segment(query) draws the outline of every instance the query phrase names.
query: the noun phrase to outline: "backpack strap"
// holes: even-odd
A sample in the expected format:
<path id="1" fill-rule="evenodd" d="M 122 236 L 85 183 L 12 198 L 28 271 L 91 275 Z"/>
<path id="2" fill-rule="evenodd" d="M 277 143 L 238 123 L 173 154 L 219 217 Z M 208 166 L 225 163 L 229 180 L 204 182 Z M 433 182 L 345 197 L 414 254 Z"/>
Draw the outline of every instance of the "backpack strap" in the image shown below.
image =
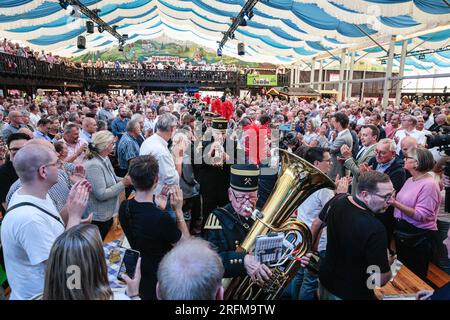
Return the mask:
<path id="1" fill-rule="evenodd" d="M 7 210 L 5 213 L 5 215 L 11 211 L 12 211 L 20 207 L 26 206 L 30 206 L 35 208 L 43 212 L 57 221 L 65 228 L 65 224 L 64 223 L 59 217 L 40 207 L 30 202 L 21 202 L 7 209 Z"/>

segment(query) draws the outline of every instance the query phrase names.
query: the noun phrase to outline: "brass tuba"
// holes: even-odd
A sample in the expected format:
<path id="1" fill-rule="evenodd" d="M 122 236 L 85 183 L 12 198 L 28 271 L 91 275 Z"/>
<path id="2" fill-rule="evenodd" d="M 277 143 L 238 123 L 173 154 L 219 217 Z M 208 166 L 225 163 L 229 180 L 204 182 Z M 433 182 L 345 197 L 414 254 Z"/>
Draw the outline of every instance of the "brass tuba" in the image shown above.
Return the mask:
<path id="1" fill-rule="evenodd" d="M 318 169 L 300 157 L 280 149 L 281 173 L 269 198 L 261 211 L 256 210 L 252 213 L 256 221 L 238 250 L 253 251 L 257 236 L 265 235 L 271 232 L 284 232 L 284 243 L 281 257 L 277 262 L 268 265 L 273 273 L 271 279 L 262 285 L 252 281 L 249 275 L 233 278 L 225 287 L 225 300 L 274 300 L 280 297 L 284 289 L 296 274 L 300 266 L 298 259 L 307 253 L 311 247 L 311 232 L 307 225 L 292 216 L 295 209 L 313 193 L 322 188 L 335 188 L 334 182 Z"/>

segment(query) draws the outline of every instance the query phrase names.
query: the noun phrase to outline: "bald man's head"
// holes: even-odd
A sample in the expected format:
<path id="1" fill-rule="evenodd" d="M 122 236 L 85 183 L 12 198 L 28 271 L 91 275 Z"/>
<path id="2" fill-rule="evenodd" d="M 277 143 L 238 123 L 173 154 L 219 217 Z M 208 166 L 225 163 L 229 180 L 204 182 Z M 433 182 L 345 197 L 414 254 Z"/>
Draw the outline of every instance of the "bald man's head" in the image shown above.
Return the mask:
<path id="1" fill-rule="evenodd" d="M 43 166 L 50 165 L 48 164 L 56 163 L 57 159 L 56 152 L 48 145 L 41 143 L 36 143 L 34 139 L 33 142 L 29 142 L 22 148 L 18 151 L 14 158 L 13 165 L 19 178 L 23 184 L 25 184 L 36 181 L 40 178 L 39 169 Z M 56 183 L 57 179 L 57 174 L 56 176 L 56 180 L 52 179 L 51 184 Z"/>
<path id="2" fill-rule="evenodd" d="M 42 139 L 31 139 L 33 140 L 29 140 L 26 145 L 37 145 L 44 146 L 50 149 L 56 153 L 54 145 L 50 142 Z"/>
<path id="3" fill-rule="evenodd" d="M 97 124 L 95 119 L 93 118 L 87 117 L 83 119 L 82 126 L 83 130 L 89 133 L 90 134 L 97 132 Z"/>
<path id="4" fill-rule="evenodd" d="M 403 138 L 401 142 L 401 149 L 404 155 L 410 148 L 414 147 L 417 148 L 418 146 L 417 140 L 413 137 L 411 136 L 407 136 Z"/>

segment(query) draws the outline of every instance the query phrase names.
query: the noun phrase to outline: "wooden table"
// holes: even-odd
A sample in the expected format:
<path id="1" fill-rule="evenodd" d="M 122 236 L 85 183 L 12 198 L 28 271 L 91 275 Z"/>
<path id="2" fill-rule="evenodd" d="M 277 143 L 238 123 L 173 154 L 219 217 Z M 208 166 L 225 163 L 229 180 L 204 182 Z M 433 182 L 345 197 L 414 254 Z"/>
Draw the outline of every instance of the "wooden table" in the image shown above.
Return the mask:
<path id="1" fill-rule="evenodd" d="M 415 294 L 419 291 L 424 290 L 433 290 L 433 288 L 431 287 L 416 275 L 409 269 L 406 266 L 402 265 L 400 269 L 396 275 L 393 280 L 389 281 L 386 285 L 381 288 L 374 289 L 377 299 L 382 300 L 384 295 L 410 295 Z"/>

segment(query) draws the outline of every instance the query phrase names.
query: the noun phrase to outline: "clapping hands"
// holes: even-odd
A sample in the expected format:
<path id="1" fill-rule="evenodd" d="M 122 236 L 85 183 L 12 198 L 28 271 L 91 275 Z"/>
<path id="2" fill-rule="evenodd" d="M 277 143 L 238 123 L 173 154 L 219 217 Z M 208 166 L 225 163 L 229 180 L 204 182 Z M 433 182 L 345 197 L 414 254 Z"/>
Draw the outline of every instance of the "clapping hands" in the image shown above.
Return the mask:
<path id="1" fill-rule="evenodd" d="M 349 185 L 350 185 L 352 181 L 352 177 L 348 176 L 340 178 L 339 174 L 338 176 L 337 174 L 335 182 L 336 186 L 336 192 L 337 194 L 348 193 Z"/>

